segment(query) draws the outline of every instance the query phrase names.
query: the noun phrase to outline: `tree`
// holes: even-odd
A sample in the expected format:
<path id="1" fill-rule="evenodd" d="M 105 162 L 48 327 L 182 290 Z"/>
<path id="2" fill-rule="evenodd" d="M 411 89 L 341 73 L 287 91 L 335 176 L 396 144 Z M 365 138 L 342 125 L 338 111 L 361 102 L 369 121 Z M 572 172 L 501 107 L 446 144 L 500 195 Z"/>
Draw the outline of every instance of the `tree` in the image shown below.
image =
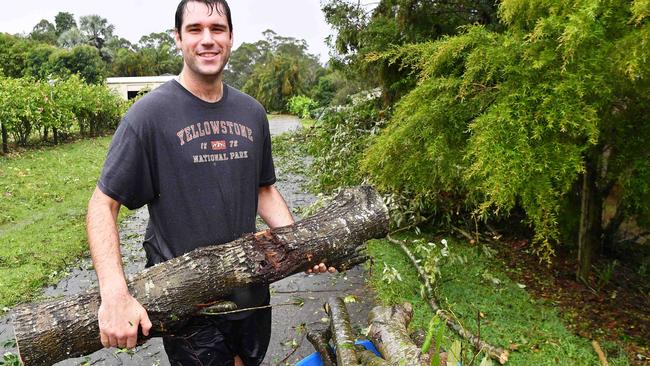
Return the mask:
<path id="1" fill-rule="evenodd" d="M 114 27 L 113 25 L 108 23 L 108 20 L 97 15 L 89 15 L 80 17 L 80 29 L 86 40 L 92 45 L 99 50 L 102 57 L 106 60 L 108 55 L 106 53 L 102 52 L 105 44 L 107 42 L 113 37 Z"/>
<path id="2" fill-rule="evenodd" d="M 435 39 L 447 35 L 455 34 L 462 25 L 478 23 L 497 28 L 496 7 L 493 2 L 484 0 L 461 0 L 452 2 L 432 0 L 381 0 L 373 10 L 369 11 L 360 2 L 349 0 L 327 0 L 321 4 L 326 20 L 335 31 L 335 35 L 329 37 L 328 42 L 334 53 L 334 63 L 346 67 L 350 77 L 365 81 L 370 87 L 382 86 L 385 106 L 392 104 L 415 85 L 415 80 L 411 77 L 412 73 L 407 67 L 400 67 L 384 59 L 371 57 L 374 53 L 387 51 L 395 46 Z"/>
<path id="3" fill-rule="evenodd" d="M 96 84 L 104 81 L 105 73 L 105 65 L 97 49 L 91 46 L 85 45 L 79 45 L 70 50 L 64 49 L 59 49 L 50 55 L 49 60 L 53 73 L 64 78 L 73 74 L 79 74 L 86 82 Z"/>
<path id="4" fill-rule="evenodd" d="M 30 40 L 3 33 L 0 33 L 0 65 L 2 65 L 4 75 L 9 77 L 16 78 L 23 76 L 23 69 L 24 71 L 28 51 L 32 48 L 32 43 Z"/>
<path id="5" fill-rule="evenodd" d="M 498 11 L 507 29 L 501 34 L 478 25 L 463 28 L 462 34 L 437 41 L 406 45 L 379 56 L 386 61 L 398 60 L 419 71 L 417 86 L 400 101 L 388 126 L 367 151 L 363 168 L 386 190 L 408 192 L 415 196 L 433 197 L 430 210 L 450 196 L 459 197 L 460 203 L 484 216 L 505 216 L 516 207 L 521 207 L 534 230 L 537 254 L 549 262 L 559 241 L 578 242 L 579 254 L 578 278 L 587 282 L 592 258 L 605 247 L 612 247 L 614 234 L 625 218 L 635 218 L 647 226 L 650 215 L 650 148 L 646 140 L 650 133 L 646 117 L 650 111 L 650 70 L 644 61 L 649 57 L 650 11 L 645 1 L 535 1 L 503 0 Z M 613 214 L 603 215 L 604 202 L 614 201 Z M 581 204 L 572 207 L 572 196 L 580 196 Z M 580 216 L 579 225 L 570 225 L 572 215 Z"/>
<path id="6" fill-rule="evenodd" d="M 24 67 L 21 73 L 25 76 L 30 76 L 40 80 L 47 81 L 52 72 L 50 63 L 49 62 L 51 54 L 56 51 L 56 47 L 48 45 L 40 44 L 29 49 L 26 55 Z"/>
<path id="7" fill-rule="evenodd" d="M 57 42 L 60 47 L 67 48 L 69 49 L 85 43 L 86 39 L 79 29 L 74 27 L 63 32 L 59 37 Z"/>
<path id="8" fill-rule="evenodd" d="M 138 45 L 138 51 L 141 55 L 145 63 L 148 65 L 146 73 L 148 75 L 177 74 L 181 71 L 183 64 L 182 57 L 173 37 L 172 36 L 172 29 L 165 32 L 151 33 L 140 38 Z"/>
<path id="9" fill-rule="evenodd" d="M 227 83 L 236 88 L 241 89 L 249 78 L 257 64 L 262 62 L 263 58 L 268 55 L 270 47 L 267 41 L 260 40 L 254 43 L 243 43 L 236 49 L 232 53 L 226 69 L 224 73 L 224 79 Z"/>
<path id="10" fill-rule="evenodd" d="M 66 12 L 59 12 L 55 17 L 56 31 L 56 35 L 59 36 L 68 30 L 73 28 L 77 28 L 77 24 L 74 18 L 73 14 Z"/>
<path id="11" fill-rule="evenodd" d="M 54 45 L 57 43 L 57 36 L 55 26 L 46 19 L 42 19 L 40 22 L 35 25 L 29 37 L 30 39 Z"/>
<path id="12" fill-rule="evenodd" d="M 286 111 L 288 102 L 291 97 L 308 93 L 323 73 L 323 69 L 316 57 L 307 53 L 306 41 L 288 37 L 279 36 L 271 30 L 263 32 L 266 40 L 251 44 L 246 44 L 242 51 L 236 50 L 234 62 L 226 76 L 229 82 L 239 83 L 244 82 L 242 90 L 250 94 L 260 101 L 269 111 Z"/>
<path id="13" fill-rule="evenodd" d="M 152 33 L 141 38 L 137 45 L 128 48 L 124 47 L 114 48 L 112 40 L 108 45 L 109 50 L 112 55 L 111 71 L 111 75 L 120 76 L 139 76 L 173 74 L 178 74 L 182 68 L 183 62 L 174 40 L 169 31 L 165 32 Z"/>

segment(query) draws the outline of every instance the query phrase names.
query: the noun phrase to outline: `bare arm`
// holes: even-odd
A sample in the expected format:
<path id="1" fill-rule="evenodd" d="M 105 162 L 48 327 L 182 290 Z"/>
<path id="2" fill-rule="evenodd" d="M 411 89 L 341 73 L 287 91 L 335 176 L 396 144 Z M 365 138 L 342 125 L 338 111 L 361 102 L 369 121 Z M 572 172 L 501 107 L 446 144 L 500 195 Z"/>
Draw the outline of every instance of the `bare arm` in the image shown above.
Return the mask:
<path id="1" fill-rule="evenodd" d="M 294 223 L 294 221 L 290 211 L 284 199 L 275 186 L 271 185 L 258 188 L 258 209 L 257 211 L 260 217 L 267 223 L 270 228 L 275 228 L 290 225 Z M 328 268 L 323 262 L 307 270 L 308 273 L 337 272 L 332 266 Z"/>
<path id="2" fill-rule="evenodd" d="M 281 194 L 273 184 L 269 186 L 263 186 L 258 188 L 258 207 L 257 212 L 261 218 L 265 221 L 270 228 L 275 228 L 290 225 L 294 223 L 294 220 L 290 211 L 284 199 Z"/>
<path id="3" fill-rule="evenodd" d="M 99 284 L 101 299 L 101 303 L 98 314 L 101 341 L 104 346 L 133 348 L 137 342 L 137 334 L 138 326 L 142 327 L 143 334 L 148 335 L 151 324 L 146 311 L 128 291 L 122 265 L 122 258 L 119 246 L 119 237 L 116 222 L 120 207 L 119 203 L 96 188 L 89 202 L 86 220 L 88 241 L 91 255 Z"/>

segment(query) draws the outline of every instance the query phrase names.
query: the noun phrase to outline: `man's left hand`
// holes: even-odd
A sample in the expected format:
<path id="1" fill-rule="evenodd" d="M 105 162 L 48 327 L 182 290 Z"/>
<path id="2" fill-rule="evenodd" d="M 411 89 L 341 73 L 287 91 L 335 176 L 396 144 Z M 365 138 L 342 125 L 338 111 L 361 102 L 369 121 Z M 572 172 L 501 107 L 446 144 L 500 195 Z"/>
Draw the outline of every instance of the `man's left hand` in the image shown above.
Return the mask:
<path id="1" fill-rule="evenodd" d="M 315 265 L 311 268 L 310 267 L 307 271 L 308 274 L 316 273 L 314 274 L 330 272 L 331 273 L 335 273 L 338 271 L 333 267 L 329 267 L 329 268 L 323 263 L 319 263 L 321 264 Z"/>

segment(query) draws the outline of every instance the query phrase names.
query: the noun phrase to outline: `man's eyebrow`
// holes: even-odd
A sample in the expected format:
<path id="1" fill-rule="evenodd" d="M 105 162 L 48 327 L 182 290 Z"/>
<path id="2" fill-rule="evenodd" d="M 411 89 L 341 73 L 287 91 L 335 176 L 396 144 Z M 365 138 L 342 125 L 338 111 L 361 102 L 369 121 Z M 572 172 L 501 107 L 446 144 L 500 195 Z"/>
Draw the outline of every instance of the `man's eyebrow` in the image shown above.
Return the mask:
<path id="1" fill-rule="evenodd" d="M 183 27 L 186 29 L 188 29 L 194 27 L 201 27 L 204 25 L 201 23 L 190 23 L 192 24 L 187 24 Z M 208 26 L 215 27 L 228 28 L 228 25 L 223 23 L 212 23 Z"/>

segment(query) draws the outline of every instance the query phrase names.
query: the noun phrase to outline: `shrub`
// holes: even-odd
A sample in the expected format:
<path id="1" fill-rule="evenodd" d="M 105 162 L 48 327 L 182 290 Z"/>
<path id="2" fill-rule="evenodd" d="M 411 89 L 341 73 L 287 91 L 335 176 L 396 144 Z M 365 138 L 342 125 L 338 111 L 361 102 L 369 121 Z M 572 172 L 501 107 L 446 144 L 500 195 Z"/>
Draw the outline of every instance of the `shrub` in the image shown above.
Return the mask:
<path id="1" fill-rule="evenodd" d="M 318 104 L 312 99 L 308 97 L 303 95 L 298 95 L 300 96 L 295 96 L 289 99 L 287 106 L 288 110 L 292 113 L 299 116 L 301 118 L 309 118 L 312 110 L 318 107 Z"/>

